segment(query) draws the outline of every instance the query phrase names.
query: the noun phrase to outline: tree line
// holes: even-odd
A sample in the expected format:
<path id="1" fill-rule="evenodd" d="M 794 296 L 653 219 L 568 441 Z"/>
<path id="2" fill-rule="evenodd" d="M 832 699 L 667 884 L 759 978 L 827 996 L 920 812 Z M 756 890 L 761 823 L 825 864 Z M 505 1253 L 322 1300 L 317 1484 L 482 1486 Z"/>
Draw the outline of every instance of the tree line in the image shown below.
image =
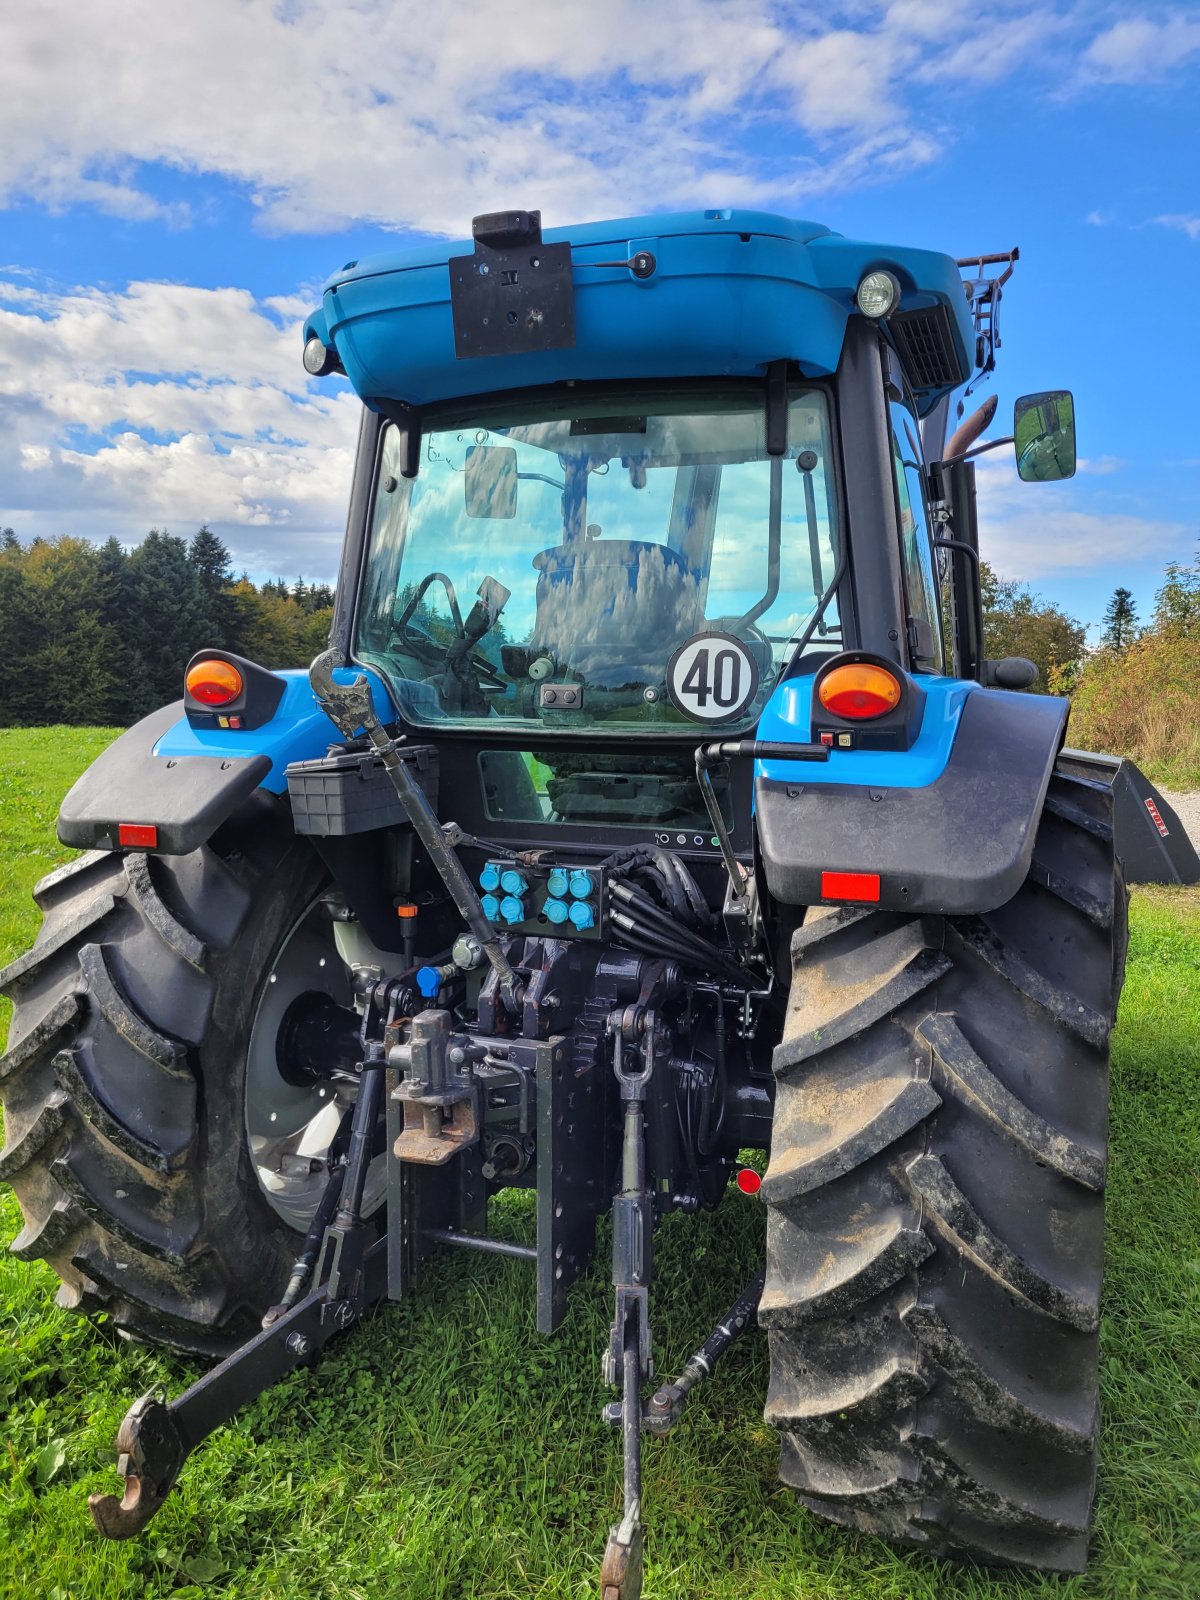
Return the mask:
<path id="1" fill-rule="evenodd" d="M 156 529 L 129 551 L 114 538 L 101 545 L 69 536 L 23 544 L 10 527 L 0 534 L 0 726 L 67 724 L 123 726 L 180 697 L 185 663 L 198 649 L 225 648 L 271 668 L 304 667 L 326 646 L 334 597 L 329 585 L 274 579 L 256 586 L 245 574 L 235 577 L 227 547 L 205 526 L 189 540 Z M 1117 588 L 1105 615 L 1100 647 L 1087 651 L 1084 625 L 1018 582 L 1004 581 L 981 562 L 985 646 L 988 657 L 1025 656 L 1039 667 L 1038 689 L 1075 698 L 1072 737 L 1155 764 L 1153 751 L 1168 749 L 1187 766 L 1200 760 L 1192 700 L 1200 674 L 1200 563 L 1169 566 L 1150 625 L 1141 628 L 1129 589 Z"/>
<path id="2" fill-rule="evenodd" d="M 131 551 L 112 538 L 102 545 L 68 536 L 22 544 L 11 527 L 0 531 L 0 727 L 60 724 L 126 725 L 181 696 L 184 669 L 188 658 L 203 647 L 223 648 L 273 668 L 305 666 L 327 643 L 334 595 L 328 585 L 272 580 L 257 586 L 244 574 L 235 577 L 226 545 L 205 526 L 189 540 L 155 529 Z"/>

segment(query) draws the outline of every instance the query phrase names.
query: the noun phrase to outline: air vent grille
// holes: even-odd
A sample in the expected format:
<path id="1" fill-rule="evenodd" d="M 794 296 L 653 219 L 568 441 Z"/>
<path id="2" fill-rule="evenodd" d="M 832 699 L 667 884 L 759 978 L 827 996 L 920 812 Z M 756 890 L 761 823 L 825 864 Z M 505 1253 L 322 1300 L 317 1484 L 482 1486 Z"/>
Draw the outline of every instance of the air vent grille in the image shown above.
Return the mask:
<path id="1" fill-rule="evenodd" d="M 947 308 L 942 303 L 931 308 L 898 313 L 889 319 L 888 325 L 913 389 L 918 391 L 953 386 L 965 381 L 968 374 L 962 370 L 955 348 Z"/>

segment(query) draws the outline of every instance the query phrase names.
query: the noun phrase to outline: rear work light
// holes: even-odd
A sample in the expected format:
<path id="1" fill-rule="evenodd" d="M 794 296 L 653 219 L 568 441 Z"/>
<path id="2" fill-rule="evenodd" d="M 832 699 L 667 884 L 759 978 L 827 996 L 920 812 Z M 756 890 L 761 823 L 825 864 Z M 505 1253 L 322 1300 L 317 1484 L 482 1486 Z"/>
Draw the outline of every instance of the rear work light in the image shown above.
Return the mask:
<path id="1" fill-rule="evenodd" d="M 836 667 L 825 676 L 819 686 L 818 695 L 821 705 L 829 712 L 840 717 L 855 719 L 867 719 L 883 715 L 891 711 L 899 704 L 902 690 L 899 680 L 885 668 L 866 663 L 855 663 Z"/>
<path id="2" fill-rule="evenodd" d="M 194 699 L 204 705 L 216 707 L 228 705 L 240 697 L 244 687 L 242 675 L 231 663 L 218 659 L 207 659 L 194 663 L 187 672 L 185 682 L 186 691 Z"/>

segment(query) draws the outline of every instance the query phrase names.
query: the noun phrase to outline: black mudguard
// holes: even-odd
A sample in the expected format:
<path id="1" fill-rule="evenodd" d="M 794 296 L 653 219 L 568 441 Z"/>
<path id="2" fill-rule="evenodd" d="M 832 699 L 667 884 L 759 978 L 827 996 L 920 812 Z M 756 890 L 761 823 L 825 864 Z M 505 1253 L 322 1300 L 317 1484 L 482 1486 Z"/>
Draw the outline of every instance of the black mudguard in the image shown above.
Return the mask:
<path id="1" fill-rule="evenodd" d="M 198 848 L 249 797 L 269 771 L 272 763 L 267 755 L 155 757 L 154 745 L 184 715 L 182 702 L 175 702 L 142 719 L 110 745 L 82 775 L 64 798 L 58 820 L 58 838 L 67 846 L 113 850 L 120 848 L 118 829 L 121 824 L 153 825 L 157 828 L 157 853 L 180 856 Z"/>
<path id="2" fill-rule="evenodd" d="M 1104 783 L 1112 788 L 1116 852 L 1121 861 L 1127 883 L 1190 885 L 1200 882 L 1200 857 L 1171 806 L 1131 760 L 1072 749 L 1063 750 L 1060 764 L 1073 775 Z"/>
<path id="3" fill-rule="evenodd" d="M 948 763 L 936 781 L 919 789 L 757 779 L 755 795 L 758 851 L 767 891 L 777 902 L 794 905 L 821 904 L 823 872 L 879 874 L 879 905 L 888 909 L 957 915 L 991 910 L 1011 899 L 1028 873 L 1037 826 L 1066 725 L 1067 700 L 981 689 L 967 697 Z"/>

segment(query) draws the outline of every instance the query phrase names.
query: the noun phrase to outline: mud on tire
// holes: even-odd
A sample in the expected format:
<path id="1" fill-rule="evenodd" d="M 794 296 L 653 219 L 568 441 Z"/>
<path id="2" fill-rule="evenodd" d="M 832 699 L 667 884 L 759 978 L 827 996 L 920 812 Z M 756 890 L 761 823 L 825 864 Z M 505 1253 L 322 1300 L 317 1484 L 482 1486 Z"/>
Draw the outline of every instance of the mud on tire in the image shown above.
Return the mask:
<path id="1" fill-rule="evenodd" d="M 781 1476 L 807 1507 L 836 1522 L 940 1551 L 1073 1571 L 1084 1566 L 1096 1464 L 1098 1331 L 1106 1150 L 1108 1043 L 1123 975 L 1127 896 L 1113 853 L 1111 797 L 1105 785 L 1055 773 L 1027 880 L 1013 900 L 993 913 L 967 918 L 917 917 L 852 908 L 814 910 L 794 936 L 792 989 L 784 1036 L 774 1055 L 777 1095 L 771 1156 L 763 1190 L 769 1208 L 767 1275 L 759 1318 L 769 1329 L 771 1376 L 765 1415 L 781 1434 Z"/>
<path id="2" fill-rule="evenodd" d="M 243 1120 L 242 1086 L 246 1047 L 258 992 L 281 940 L 319 889 L 325 875 L 307 844 L 294 837 L 283 805 L 261 798 L 203 847 L 182 858 L 89 852 L 50 875 L 34 891 L 45 920 L 34 948 L 0 972 L 0 986 L 15 1002 L 8 1048 L 0 1063 L 6 1144 L 0 1155 L 0 1177 L 17 1192 L 26 1223 L 11 1248 L 19 1258 L 44 1258 L 61 1278 L 60 1305 L 107 1312 L 119 1327 L 152 1341 L 207 1354 L 220 1354 L 249 1334 L 282 1289 L 297 1240 L 264 1201 L 250 1162 Z"/>

